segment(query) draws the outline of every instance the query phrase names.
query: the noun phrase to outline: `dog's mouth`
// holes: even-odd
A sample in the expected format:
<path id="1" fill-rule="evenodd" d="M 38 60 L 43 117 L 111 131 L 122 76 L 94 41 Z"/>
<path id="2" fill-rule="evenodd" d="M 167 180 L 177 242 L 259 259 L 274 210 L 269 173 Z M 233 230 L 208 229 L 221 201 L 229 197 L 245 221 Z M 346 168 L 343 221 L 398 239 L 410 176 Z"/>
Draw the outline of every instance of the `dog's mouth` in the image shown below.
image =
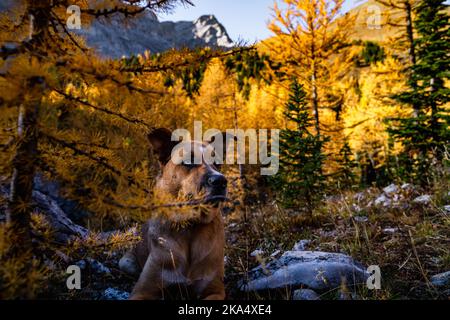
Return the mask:
<path id="1" fill-rule="evenodd" d="M 228 198 L 226 197 L 226 193 L 212 193 L 214 194 L 209 194 L 209 195 L 205 197 L 205 203 L 208 204 L 212 205 L 215 207 L 217 207 L 220 203 L 228 201 Z"/>

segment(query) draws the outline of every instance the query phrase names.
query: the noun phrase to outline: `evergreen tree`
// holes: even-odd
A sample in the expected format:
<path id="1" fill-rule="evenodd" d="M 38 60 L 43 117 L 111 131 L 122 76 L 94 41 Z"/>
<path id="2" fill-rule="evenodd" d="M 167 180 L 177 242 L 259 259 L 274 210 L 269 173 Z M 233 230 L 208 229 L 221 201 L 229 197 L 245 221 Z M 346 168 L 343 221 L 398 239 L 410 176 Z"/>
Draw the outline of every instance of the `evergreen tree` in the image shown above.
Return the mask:
<path id="1" fill-rule="evenodd" d="M 370 41 L 366 41 L 364 44 L 364 47 L 361 53 L 361 57 L 363 61 L 364 62 L 360 65 L 363 66 L 367 66 L 371 64 L 375 63 L 379 61 L 384 61 L 384 60 L 386 56 L 383 47 L 381 47 L 378 43 Z"/>
<path id="2" fill-rule="evenodd" d="M 357 166 L 356 162 L 353 158 L 353 153 L 350 147 L 348 140 L 346 139 L 342 147 L 339 152 L 338 157 L 336 160 L 339 166 L 339 169 L 337 177 L 337 185 L 339 188 L 346 187 L 352 187 L 356 180 L 356 176 L 354 170 Z"/>
<path id="3" fill-rule="evenodd" d="M 321 150 L 327 138 L 311 134 L 310 129 L 313 125 L 313 119 L 310 115 L 306 94 L 301 85 L 295 79 L 291 85 L 291 93 L 284 114 L 288 121 L 295 125 L 295 129 L 291 129 L 287 128 L 280 133 L 280 168 L 279 172 L 275 178 L 275 185 L 280 192 L 282 202 L 288 207 L 293 207 L 299 205 L 304 206 L 305 202 L 310 210 L 313 204 L 322 195 L 324 177 L 322 173 L 322 167 L 325 157 Z"/>
<path id="4" fill-rule="evenodd" d="M 443 0 L 424 0 L 419 3 L 416 9 L 417 15 L 414 24 L 417 31 L 417 39 L 415 39 L 416 54 L 417 62 L 410 68 L 411 76 L 408 90 L 394 97 L 397 101 L 414 106 L 420 106 L 418 113 L 408 118 L 396 119 L 395 125 L 389 130 L 393 137 L 404 144 L 409 157 L 413 159 L 412 163 L 414 178 L 423 183 L 424 171 L 430 168 L 430 159 L 433 155 L 438 159 L 442 158 L 445 147 L 450 142 L 450 132 L 448 128 L 450 118 L 448 106 L 450 89 L 445 84 L 449 75 L 449 60 L 450 40 L 449 17 Z"/>

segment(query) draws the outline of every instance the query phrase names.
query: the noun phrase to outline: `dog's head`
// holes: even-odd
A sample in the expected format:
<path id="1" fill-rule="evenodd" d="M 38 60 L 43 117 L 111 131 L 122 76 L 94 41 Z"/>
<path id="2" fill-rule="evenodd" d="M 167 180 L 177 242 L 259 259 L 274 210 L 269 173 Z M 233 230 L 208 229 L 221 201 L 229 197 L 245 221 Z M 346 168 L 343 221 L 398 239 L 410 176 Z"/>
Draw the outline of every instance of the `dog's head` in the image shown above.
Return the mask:
<path id="1" fill-rule="evenodd" d="M 181 196 L 188 199 L 203 197 L 207 199 L 212 199 L 212 202 L 223 200 L 227 192 L 227 180 L 223 174 L 219 172 L 219 165 L 205 161 L 204 153 L 206 152 L 209 142 L 203 142 L 194 141 L 186 142 L 177 142 L 171 140 L 172 133 L 167 129 L 156 129 L 149 134 L 149 140 L 153 150 L 159 160 L 161 167 L 161 172 L 158 178 L 155 186 L 157 191 L 172 195 L 174 197 Z M 190 144 L 190 148 L 192 155 L 191 161 L 175 161 L 172 155 L 172 151 L 179 144 Z M 195 165 L 193 158 L 195 152 L 201 155 L 201 163 Z"/>

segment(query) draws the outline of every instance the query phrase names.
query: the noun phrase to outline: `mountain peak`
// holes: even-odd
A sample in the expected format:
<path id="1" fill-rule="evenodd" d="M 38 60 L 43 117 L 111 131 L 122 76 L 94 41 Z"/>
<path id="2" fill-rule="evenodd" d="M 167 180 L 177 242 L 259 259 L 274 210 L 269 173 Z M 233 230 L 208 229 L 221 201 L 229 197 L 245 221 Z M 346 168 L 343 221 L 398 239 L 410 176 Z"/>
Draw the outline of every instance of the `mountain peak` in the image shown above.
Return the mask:
<path id="1" fill-rule="evenodd" d="M 218 21 L 214 14 L 209 14 L 207 15 L 203 15 L 198 18 L 195 22 L 195 23 L 200 22 L 209 22 L 218 23 Z"/>
<path id="2" fill-rule="evenodd" d="M 217 19 L 214 15 L 210 14 L 211 15 L 203 15 L 197 19 L 194 23 L 194 34 L 197 39 L 203 39 L 207 45 L 221 47 L 226 48 L 230 48 L 234 46 L 234 44 L 227 33 L 226 29 L 224 27 Z"/>
<path id="3" fill-rule="evenodd" d="M 163 52 L 173 48 L 181 48 L 186 47 L 190 48 L 205 47 L 220 48 L 229 49 L 235 45 L 228 35 L 226 29 L 217 19 L 213 14 L 203 15 L 194 21 L 180 21 L 176 22 L 168 21 L 158 21 L 157 17 L 152 13 L 146 13 L 134 19 L 126 21 L 120 16 L 114 16 L 110 19 L 99 19 L 93 22 L 89 28 L 83 29 L 79 33 L 86 38 L 87 44 L 91 47 L 96 48 L 101 56 L 116 58 L 138 54 L 148 50 L 153 53 Z"/>

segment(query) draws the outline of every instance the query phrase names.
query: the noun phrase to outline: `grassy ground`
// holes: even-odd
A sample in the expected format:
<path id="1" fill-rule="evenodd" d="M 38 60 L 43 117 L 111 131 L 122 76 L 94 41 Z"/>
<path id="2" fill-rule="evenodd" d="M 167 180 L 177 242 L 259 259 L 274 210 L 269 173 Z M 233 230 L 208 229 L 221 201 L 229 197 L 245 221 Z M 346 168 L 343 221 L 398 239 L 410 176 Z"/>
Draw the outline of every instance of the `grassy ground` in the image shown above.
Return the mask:
<path id="1" fill-rule="evenodd" d="M 444 180 L 436 182 L 434 187 L 426 190 L 415 187 L 401 189 L 391 196 L 391 205 L 375 204 L 375 200 L 384 192 L 377 188 L 336 193 L 322 201 L 312 213 L 303 212 L 302 208 L 287 210 L 282 208 L 273 198 L 268 190 L 252 188 L 253 192 L 247 205 L 238 205 L 225 211 L 226 245 L 225 283 L 228 300 L 249 299 L 290 299 L 295 288 L 285 288 L 266 292 L 244 293 L 239 290 L 239 283 L 246 278 L 248 271 L 257 265 L 266 263 L 292 248 L 297 241 L 305 239 L 310 241 L 305 249 L 345 253 L 366 266 L 379 265 L 382 273 L 382 289 L 370 291 L 364 287 L 354 288 L 338 288 L 321 294 L 321 299 L 337 299 L 343 291 L 355 291 L 354 299 L 447 299 L 450 291 L 436 288 L 429 282 L 432 275 L 450 270 L 450 217 L 444 206 L 450 204 L 449 181 Z M 42 249 L 48 258 L 46 277 L 42 282 L 38 298 L 51 299 L 98 299 L 107 287 L 130 292 L 137 279 L 118 270 L 117 264 L 122 250 L 114 249 L 133 242 L 125 236 L 114 243 L 102 243 L 95 239 L 74 248 L 60 248 L 61 253 L 52 249 L 49 254 L 47 247 Z M 67 291 L 65 266 L 85 258 L 94 258 L 110 269 L 110 273 L 98 274 L 87 268 L 82 275 L 82 290 Z M 414 198 L 425 194 L 431 195 L 431 201 L 427 204 L 414 203 Z M 230 182 L 231 190 L 241 190 L 236 179 Z M 256 249 L 262 250 L 262 254 L 255 256 L 250 255 Z M 242 198 L 242 194 L 231 194 L 235 199 Z"/>
<path id="2" fill-rule="evenodd" d="M 248 270 L 259 264 L 268 262 L 272 253 L 277 250 L 283 251 L 290 250 L 296 241 L 303 239 L 311 240 L 306 249 L 343 253 L 348 254 L 367 266 L 376 265 L 380 266 L 382 274 L 382 290 L 369 291 L 365 288 L 355 288 L 358 299 L 447 299 L 448 293 L 440 292 L 430 284 L 429 278 L 434 274 L 450 270 L 450 216 L 442 207 L 450 202 L 448 182 L 443 182 L 428 190 L 421 190 L 415 187 L 399 191 L 396 201 L 391 206 L 374 205 L 374 200 L 383 192 L 375 187 L 359 192 L 346 192 L 329 197 L 320 204 L 311 215 L 293 210 L 284 210 L 275 202 L 267 205 L 246 207 L 227 217 L 227 262 L 226 266 L 227 288 L 230 298 L 236 299 L 255 298 L 274 298 L 289 299 L 294 288 L 285 288 L 281 290 L 256 294 L 244 294 L 237 289 L 239 281 L 244 278 Z M 432 194 L 432 202 L 426 205 L 413 203 L 413 199 L 422 194 Z M 325 299 L 337 299 L 339 288 L 321 295 Z M 264 255 L 253 257 L 249 254 L 256 249 L 263 249 Z"/>

